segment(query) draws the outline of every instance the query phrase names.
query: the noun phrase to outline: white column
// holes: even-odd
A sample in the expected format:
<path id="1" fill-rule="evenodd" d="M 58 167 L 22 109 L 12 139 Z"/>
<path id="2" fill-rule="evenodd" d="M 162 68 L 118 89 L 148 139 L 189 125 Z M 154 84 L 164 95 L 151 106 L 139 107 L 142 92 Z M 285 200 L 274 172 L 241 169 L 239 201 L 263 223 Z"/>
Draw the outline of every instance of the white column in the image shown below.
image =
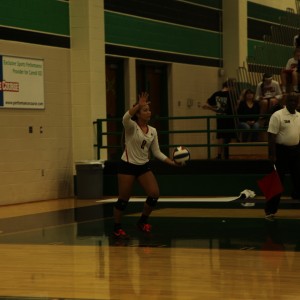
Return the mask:
<path id="1" fill-rule="evenodd" d="M 133 58 L 127 58 L 125 62 L 125 110 L 126 110 L 134 104 L 135 104 L 137 100 L 136 89 L 136 60 Z"/>
<path id="2" fill-rule="evenodd" d="M 223 53 L 225 77 L 236 78 L 238 68 L 242 66 L 246 60 L 248 51 L 247 38 L 247 0 L 223 0 Z"/>
<path id="3" fill-rule="evenodd" d="M 71 45 L 71 76 L 72 108 L 73 142 L 73 156 L 74 162 L 81 160 L 91 160 L 96 158 L 94 145 L 95 141 L 95 133 L 93 123 L 97 118 L 106 118 L 105 54 L 104 9 L 104 5 L 103 0 L 70 0 L 70 23 Z M 101 158 L 106 158 L 106 151 L 101 154 Z"/>

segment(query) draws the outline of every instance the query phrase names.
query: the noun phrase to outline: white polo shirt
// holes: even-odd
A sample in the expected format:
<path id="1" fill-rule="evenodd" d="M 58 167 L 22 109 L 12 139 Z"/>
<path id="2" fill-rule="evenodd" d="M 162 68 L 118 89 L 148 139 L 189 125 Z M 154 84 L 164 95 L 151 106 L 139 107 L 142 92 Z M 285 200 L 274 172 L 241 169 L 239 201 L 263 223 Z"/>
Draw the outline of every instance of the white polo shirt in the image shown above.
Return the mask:
<path id="1" fill-rule="evenodd" d="M 286 108 L 284 108 L 277 111 L 272 115 L 270 119 L 268 128 L 268 132 L 276 135 L 276 143 L 281 144 L 287 146 L 294 146 L 299 144 L 300 138 L 300 113 L 296 111 L 295 114 L 291 114 Z"/>

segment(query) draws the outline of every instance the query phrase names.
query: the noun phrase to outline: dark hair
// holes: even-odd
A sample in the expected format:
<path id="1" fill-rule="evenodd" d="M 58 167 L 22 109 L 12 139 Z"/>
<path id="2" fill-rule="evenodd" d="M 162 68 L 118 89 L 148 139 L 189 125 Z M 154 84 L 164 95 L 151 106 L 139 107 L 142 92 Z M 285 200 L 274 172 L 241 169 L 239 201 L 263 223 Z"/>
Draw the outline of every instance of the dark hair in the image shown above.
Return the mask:
<path id="1" fill-rule="evenodd" d="M 243 96 L 243 100 L 245 100 L 247 94 L 253 94 L 254 95 L 255 94 L 253 90 L 249 88 L 245 90 Z"/>
<path id="2" fill-rule="evenodd" d="M 137 121 L 137 117 L 135 113 L 131 118 L 133 121 Z"/>
<path id="3" fill-rule="evenodd" d="M 225 88 L 232 87 L 234 85 L 235 81 L 234 79 L 229 79 L 223 83 L 222 87 Z"/>
<path id="4" fill-rule="evenodd" d="M 244 94 L 250 94 L 248 93 L 254 94 L 254 91 L 250 88 L 249 88 L 245 90 Z"/>
<path id="5" fill-rule="evenodd" d="M 285 99 L 286 103 L 288 101 L 299 101 L 299 94 L 292 92 L 294 93 L 289 93 L 286 97 L 286 101 Z"/>
<path id="6" fill-rule="evenodd" d="M 272 78 L 273 76 L 273 74 L 269 73 L 264 73 L 263 76 L 263 81 L 268 78 Z"/>
<path id="7" fill-rule="evenodd" d="M 263 94 L 264 93 L 264 89 L 265 79 L 270 78 L 274 77 L 273 76 L 273 74 L 269 73 L 264 73 L 263 76 L 261 87 L 261 93 Z"/>
<path id="8" fill-rule="evenodd" d="M 122 150 L 124 150 L 126 146 L 125 139 L 125 130 L 124 127 L 122 133 L 121 138 L 121 142 Z"/>
<path id="9" fill-rule="evenodd" d="M 298 52 L 299 54 L 300 50 L 299 45 L 294 49 L 293 54 L 294 57 Z"/>

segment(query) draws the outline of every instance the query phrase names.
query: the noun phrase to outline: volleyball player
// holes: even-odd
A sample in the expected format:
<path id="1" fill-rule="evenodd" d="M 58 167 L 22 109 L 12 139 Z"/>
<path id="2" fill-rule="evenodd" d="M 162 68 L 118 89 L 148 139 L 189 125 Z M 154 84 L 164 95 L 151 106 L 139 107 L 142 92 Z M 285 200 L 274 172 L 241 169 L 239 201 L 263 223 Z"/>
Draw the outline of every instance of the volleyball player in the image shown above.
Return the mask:
<path id="1" fill-rule="evenodd" d="M 157 181 L 153 173 L 150 168 L 149 161 L 149 154 L 150 150 L 156 158 L 170 165 L 178 165 L 160 151 L 156 129 L 148 124 L 151 117 L 151 112 L 148 99 L 148 93 L 141 93 L 137 103 L 124 114 L 123 119 L 123 123 L 125 134 L 125 148 L 121 158 L 118 174 L 118 181 L 119 195 L 114 207 L 114 237 L 125 239 L 129 237 L 121 226 L 121 218 L 130 198 L 134 182 L 137 180 L 147 195 L 143 210 L 137 224 L 138 228 L 144 232 L 149 233 L 151 230 L 151 226 L 147 221 L 153 209 L 156 205 L 159 197 L 159 189 Z"/>

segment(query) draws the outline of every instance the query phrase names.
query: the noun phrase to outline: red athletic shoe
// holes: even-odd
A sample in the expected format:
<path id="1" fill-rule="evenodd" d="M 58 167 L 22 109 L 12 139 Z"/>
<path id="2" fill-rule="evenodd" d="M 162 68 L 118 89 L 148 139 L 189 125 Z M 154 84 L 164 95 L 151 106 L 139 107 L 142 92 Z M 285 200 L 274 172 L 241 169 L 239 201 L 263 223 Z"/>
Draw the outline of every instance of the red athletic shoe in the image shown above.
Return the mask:
<path id="1" fill-rule="evenodd" d="M 146 223 L 138 223 L 137 225 L 140 230 L 146 233 L 150 233 L 151 231 L 152 226 L 150 224 Z"/>
<path id="2" fill-rule="evenodd" d="M 113 234 L 115 238 L 124 239 L 128 239 L 129 237 L 123 229 L 119 229 L 115 231 L 114 230 Z"/>

